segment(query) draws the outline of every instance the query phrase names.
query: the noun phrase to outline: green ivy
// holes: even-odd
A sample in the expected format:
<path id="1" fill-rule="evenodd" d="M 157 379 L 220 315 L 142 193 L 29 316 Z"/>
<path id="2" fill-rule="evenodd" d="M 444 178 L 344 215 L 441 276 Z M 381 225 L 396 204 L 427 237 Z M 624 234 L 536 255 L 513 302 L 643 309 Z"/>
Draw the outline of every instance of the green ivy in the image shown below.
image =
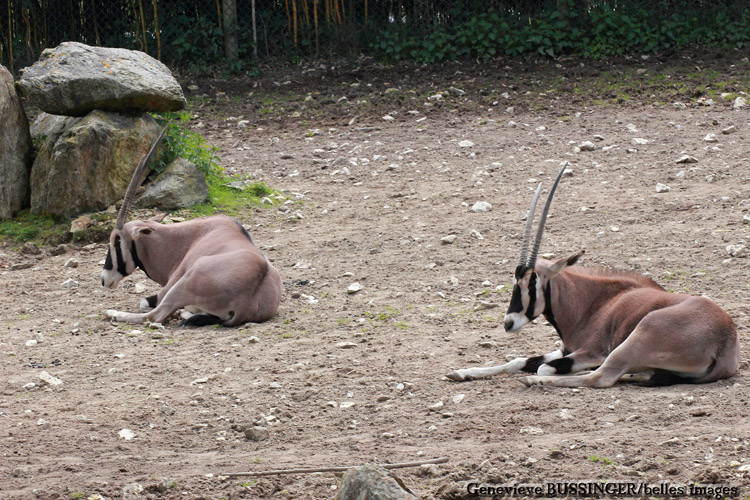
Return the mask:
<path id="1" fill-rule="evenodd" d="M 152 167 L 153 171 L 151 175 L 152 180 L 165 169 L 167 165 L 179 157 L 183 158 L 195 164 L 204 174 L 208 180 L 214 177 L 221 177 L 223 170 L 219 163 L 219 158 L 217 154 L 218 148 L 210 144 L 199 134 L 188 129 L 187 124 L 190 119 L 190 114 L 184 111 L 180 112 L 165 113 L 155 116 L 156 120 L 163 126 L 170 124 L 162 144 L 162 154 Z"/>

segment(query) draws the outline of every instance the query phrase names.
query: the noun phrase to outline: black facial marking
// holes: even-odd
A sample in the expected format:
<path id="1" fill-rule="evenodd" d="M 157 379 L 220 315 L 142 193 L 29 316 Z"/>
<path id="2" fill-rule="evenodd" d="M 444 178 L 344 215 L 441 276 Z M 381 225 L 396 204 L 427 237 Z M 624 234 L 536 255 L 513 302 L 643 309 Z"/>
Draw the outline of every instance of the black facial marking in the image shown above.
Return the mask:
<path id="1" fill-rule="evenodd" d="M 540 356 L 535 356 L 527 359 L 526 364 L 520 369 L 523 371 L 529 373 L 536 373 L 538 369 L 544 362 L 544 355 Z"/>
<path id="2" fill-rule="evenodd" d="M 117 268 L 117 272 L 123 276 L 127 276 L 126 265 L 123 258 L 120 244 L 121 240 L 120 236 L 118 235 L 114 238 L 114 243 L 113 245 L 115 249 L 116 257 Z"/>
<path id="3" fill-rule="evenodd" d="M 530 276 L 528 287 L 529 301 L 528 307 L 526 311 L 526 316 L 530 321 L 534 319 L 534 314 L 536 298 L 536 285 L 537 277 L 536 273 L 532 272 Z"/>
<path id="4" fill-rule="evenodd" d="M 113 269 L 113 265 L 111 255 L 111 249 L 108 249 L 103 269 L 109 271 Z"/>
<path id="5" fill-rule="evenodd" d="M 544 290 L 545 310 L 544 308 L 543 314 L 547 320 L 553 327 L 556 331 L 559 337 L 562 339 L 562 336 L 559 328 L 555 320 L 553 312 L 551 308 L 551 293 L 550 291 L 551 287 L 549 282 Z"/>
<path id="6" fill-rule="evenodd" d="M 524 275 L 525 275 L 526 271 L 530 269 L 528 266 L 524 265 L 518 265 L 516 268 L 515 273 L 515 277 L 516 281 L 520 281 Z"/>
<path id="7" fill-rule="evenodd" d="M 571 372 L 572 367 L 574 363 L 574 360 L 568 357 L 558 358 L 547 363 L 550 366 L 556 369 L 556 374 L 566 374 Z"/>
<path id="8" fill-rule="evenodd" d="M 508 314 L 513 313 L 520 313 L 523 309 L 520 286 L 516 284 L 513 289 L 511 300 L 507 312 Z"/>

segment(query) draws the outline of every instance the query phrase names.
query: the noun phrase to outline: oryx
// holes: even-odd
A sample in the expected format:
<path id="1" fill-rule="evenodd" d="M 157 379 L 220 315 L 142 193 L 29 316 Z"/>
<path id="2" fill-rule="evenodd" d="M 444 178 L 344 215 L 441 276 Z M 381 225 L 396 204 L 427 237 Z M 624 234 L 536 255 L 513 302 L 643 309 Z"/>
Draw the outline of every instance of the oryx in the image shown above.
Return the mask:
<path id="1" fill-rule="evenodd" d="M 141 314 L 108 310 L 103 313 L 111 319 L 130 323 L 165 322 L 178 310 L 183 309 L 183 324 L 194 325 L 219 324 L 234 326 L 247 322 L 261 322 L 269 319 L 276 313 L 282 294 L 280 275 L 253 242 L 249 234 L 238 222 L 223 216 L 196 219 L 167 225 L 160 223 L 164 216 L 124 223 L 134 194 L 140 182 L 146 165 L 166 132 L 166 127 L 145 158 L 141 161 L 133 175 L 110 237 L 108 252 L 102 273 L 102 286 L 114 289 L 122 279 L 139 267 L 152 279 L 164 287 L 159 293 L 141 301 Z"/>
<path id="2" fill-rule="evenodd" d="M 499 366 L 463 369 L 447 374 L 448 378 L 459 381 L 486 377 L 501 373 L 537 373 L 520 379 L 526 385 L 549 385 L 565 387 L 610 387 L 627 373 L 640 373 L 651 376 L 646 381 L 651 385 L 668 385 L 678 383 L 706 383 L 729 377 L 736 373 L 739 363 L 738 335 L 733 321 L 724 310 L 706 297 L 668 292 L 649 278 L 635 273 L 603 269 L 589 269 L 574 265 L 584 252 L 553 261 L 537 258 L 546 219 L 552 199 L 565 167 L 563 167 L 550 191 L 540 220 L 531 254 L 527 259 L 528 248 L 533 216 L 541 189 L 539 184 L 529 210 L 519 263 L 515 270 L 515 282 L 504 322 L 506 332 L 517 332 L 527 323 L 542 314 L 555 329 L 561 340 L 560 348 L 542 356 L 518 358 Z M 567 375 L 591 369 L 587 374 Z"/>

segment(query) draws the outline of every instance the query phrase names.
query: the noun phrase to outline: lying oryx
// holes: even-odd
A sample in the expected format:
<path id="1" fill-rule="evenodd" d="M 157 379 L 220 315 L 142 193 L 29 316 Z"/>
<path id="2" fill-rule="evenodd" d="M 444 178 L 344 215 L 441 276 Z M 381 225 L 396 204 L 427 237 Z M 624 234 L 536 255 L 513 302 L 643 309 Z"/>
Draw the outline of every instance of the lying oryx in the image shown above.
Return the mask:
<path id="1" fill-rule="evenodd" d="M 448 374 L 448 378 L 458 381 L 486 377 L 501 373 L 537 373 L 520 379 L 526 385 L 549 385 L 565 387 L 611 387 L 625 374 L 645 372 L 649 385 L 668 385 L 678 383 L 706 383 L 729 377 L 736 373 L 739 363 L 738 337 L 734 322 L 722 309 L 708 298 L 668 292 L 647 277 L 633 273 L 604 269 L 587 269 L 574 265 L 583 252 L 554 261 L 536 259 L 550 204 L 565 167 L 563 167 L 550 191 L 540 221 L 531 255 L 527 261 L 528 245 L 534 211 L 540 194 L 541 182 L 537 189 L 529 211 L 519 264 L 515 271 L 515 283 L 504 326 L 506 331 L 514 332 L 542 314 L 556 330 L 562 341 L 559 349 L 543 356 L 517 358 L 501 366 L 462 369 Z M 595 368 L 588 374 L 559 376 Z"/>
<path id="2" fill-rule="evenodd" d="M 125 277 L 139 267 L 152 279 L 165 287 L 157 294 L 141 301 L 141 314 L 108 310 L 103 314 L 112 319 L 131 323 L 164 322 L 179 309 L 183 309 L 183 324 L 195 326 L 214 324 L 234 326 L 247 322 L 262 322 L 272 317 L 277 310 L 281 297 L 281 279 L 277 271 L 254 244 L 249 234 L 238 222 L 223 216 L 196 219 L 169 225 L 159 224 L 164 216 L 142 221 L 125 222 L 129 207 L 146 165 L 165 133 L 166 127 L 147 155 L 141 162 L 133 175 L 112 233 L 102 275 L 102 285 L 112 289 Z"/>

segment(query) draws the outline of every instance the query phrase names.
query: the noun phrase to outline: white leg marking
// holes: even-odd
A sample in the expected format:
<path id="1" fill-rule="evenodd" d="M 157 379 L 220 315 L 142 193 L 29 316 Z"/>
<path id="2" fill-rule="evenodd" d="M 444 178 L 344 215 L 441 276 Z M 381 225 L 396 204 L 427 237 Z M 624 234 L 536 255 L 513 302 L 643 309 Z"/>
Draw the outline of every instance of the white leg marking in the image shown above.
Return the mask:
<path id="1" fill-rule="evenodd" d="M 142 312 L 149 312 L 154 309 L 149 305 L 149 304 L 148 300 L 146 298 L 142 298 L 139 305 L 139 310 Z"/>

